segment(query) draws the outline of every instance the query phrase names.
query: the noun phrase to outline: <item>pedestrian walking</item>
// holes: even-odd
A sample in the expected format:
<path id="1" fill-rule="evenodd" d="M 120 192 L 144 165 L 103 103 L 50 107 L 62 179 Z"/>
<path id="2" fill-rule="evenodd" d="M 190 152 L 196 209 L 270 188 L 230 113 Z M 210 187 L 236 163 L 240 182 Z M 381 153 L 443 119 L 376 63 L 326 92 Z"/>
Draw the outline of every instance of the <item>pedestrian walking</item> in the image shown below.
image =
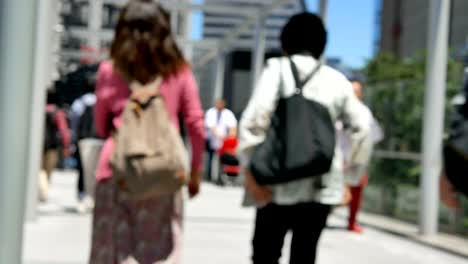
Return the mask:
<path id="1" fill-rule="evenodd" d="M 77 209 L 78 212 L 83 213 L 93 209 L 94 205 L 94 190 L 98 158 L 103 144 L 103 140 L 101 140 L 97 134 L 94 119 L 94 107 L 96 103 L 96 96 L 94 93 L 95 77 L 90 77 L 88 81 L 88 87 L 94 92 L 89 92 L 75 100 L 71 107 L 71 124 L 75 137 L 75 151 L 74 156 L 77 161 L 78 178 L 77 185 L 78 202 Z"/>
<path id="2" fill-rule="evenodd" d="M 364 189 L 368 182 L 369 178 L 367 169 L 373 150 L 373 146 L 382 140 L 383 140 L 383 132 L 379 124 L 368 107 L 363 103 L 363 94 L 362 83 L 358 80 L 352 80 L 352 84 L 354 92 L 357 97 L 361 102 L 360 111 L 361 119 L 366 120 L 366 121 L 370 134 L 360 142 L 361 152 L 367 156 L 360 159 L 361 164 L 352 164 L 357 160 L 352 157 L 354 154 L 349 144 L 342 144 L 345 160 L 345 173 L 351 178 L 356 179 L 353 181 L 351 180 L 348 186 L 350 195 L 350 200 L 348 204 L 349 209 L 348 226 L 349 231 L 357 233 L 363 233 L 363 228 L 357 223 L 357 217 L 361 206 L 363 193 Z M 344 141 L 349 142 L 350 131 L 345 129 L 341 132 L 342 137 L 339 137 Z"/>
<path id="3" fill-rule="evenodd" d="M 257 206 L 254 235 L 252 244 L 253 252 L 252 260 L 254 264 L 277 264 L 280 258 L 286 233 L 292 231 L 292 240 L 289 264 L 310 264 L 315 263 L 317 245 L 332 206 L 339 204 L 343 199 L 346 182 L 343 172 L 342 153 L 336 143 L 335 124 L 338 119 L 345 117 L 353 128 L 352 143 L 357 142 L 368 133 L 365 122 L 360 116 L 359 109 L 360 102 L 355 96 L 350 82 L 340 73 L 320 62 L 327 42 L 327 34 L 321 19 L 313 13 L 301 13 L 292 17 L 282 30 L 280 42 L 285 56 L 268 60 L 247 107 L 242 116 L 239 128 L 240 142 L 239 147 L 241 163 L 245 171 L 246 205 L 252 204 Z"/>
<path id="4" fill-rule="evenodd" d="M 47 101 L 45 117 L 44 143 L 41 170 L 39 176 L 39 200 L 43 202 L 47 201 L 52 172 L 57 166 L 61 155 L 58 151 L 62 151 L 62 156 L 65 157 L 69 156 L 70 152 L 71 137 L 66 114 L 63 110 L 58 107 L 58 100 L 56 92 L 49 89 L 47 96 Z"/>
<path id="5" fill-rule="evenodd" d="M 183 199 L 181 187 L 184 182 L 188 182 L 188 190 L 191 197 L 198 195 L 205 139 L 203 113 L 193 73 L 178 47 L 171 31 L 169 14 L 157 3 L 151 0 L 132 0 L 124 7 L 118 21 L 110 53 L 112 60 L 102 62 L 98 71 L 96 91 L 95 120 L 98 135 L 107 138 L 100 156 L 97 173 L 96 197 L 93 224 L 92 251 L 89 263 L 180 263 L 182 235 Z M 184 157 L 183 144 L 179 132 L 179 113 L 183 117 L 192 146 L 191 171 L 183 161 L 188 159 Z"/>

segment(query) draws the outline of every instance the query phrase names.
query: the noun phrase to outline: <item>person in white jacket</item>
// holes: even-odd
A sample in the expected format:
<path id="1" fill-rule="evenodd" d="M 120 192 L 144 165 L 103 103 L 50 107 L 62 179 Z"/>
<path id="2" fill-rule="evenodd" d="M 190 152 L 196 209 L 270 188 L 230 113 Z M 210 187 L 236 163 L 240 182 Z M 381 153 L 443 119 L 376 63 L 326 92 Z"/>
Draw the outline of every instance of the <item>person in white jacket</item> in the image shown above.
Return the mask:
<path id="1" fill-rule="evenodd" d="M 349 207 L 348 230 L 357 233 L 362 233 L 363 231 L 362 227 L 357 222 L 357 217 L 361 204 L 364 187 L 368 184 L 368 166 L 373 150 L 374 145 L 381 141 L 383 138 L 383 132 L 380 126 L 374 117 L 370 109 L 363 103 L 363 94 L 362 85 L 359 80 L 352 80 L 352 84 L 355 95 L 361 100 L 360 111 L 360 118 L 365 121 L 370 132 L 368 136 L 362 139 L 360 143 L 360 152 L 362 156 L 358 163 L 355 163 L 356 161 L 353 156 L 355 154 L 349 145 L 349 131 L 342 129 L 338 131 L 339 139 L 344 155 L 345 172 L 351 180 L 348 181 L 350 198 Z"/>
<path id="2" fill-rule="evenodd" d="M 241 164 L 244 169 L 246 195 L 245 204 L 257 206 L 252 259 L 254 264 L 277 264 L 281 255 L 285 235 L 289 230 L 293 233 L 291 247 L 290 264 L 315 264 L 316 248 L 332 206 L 339 204 L 343 199 L 346 182 L 343 171 L 343 158 L 341 149 L 337 143 L 331 171 L 323 175 L 272 186 L 259 185 L 248 169 L 253 151 L 263 142 L 279 97 L 288 97 L 294 95 L 297 89 L 291 68 L 290 59 L 296 64 L 301 79 L 310 74 L 320 64 L 327 40 L 327 33 L 321 20 L 316 14 L 302 13 L 292 17 L 283 29 L 281 35 L 281 44 L 285 57 L 269 59 L 260 77 L 249 103 L 242 116 L 239 127 L 239 151 Z M 334 123 L 344 117 L 352 128 L 352 145 L 367 136 L 369 128 L 360 114 L 360 103 L 353 91 L 351 84 L 343 74 L 322 64 L 312 79 L 303 86 L 302 93 L 306 99 L 314 100 L 328 109 Z"/>

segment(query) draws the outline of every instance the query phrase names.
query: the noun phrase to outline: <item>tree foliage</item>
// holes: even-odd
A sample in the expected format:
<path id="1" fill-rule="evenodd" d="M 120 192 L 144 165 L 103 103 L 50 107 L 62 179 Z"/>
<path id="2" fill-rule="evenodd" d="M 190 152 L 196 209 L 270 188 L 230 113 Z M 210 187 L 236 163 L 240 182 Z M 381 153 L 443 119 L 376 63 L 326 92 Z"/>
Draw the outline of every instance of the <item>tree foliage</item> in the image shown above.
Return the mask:
<path id="1" fill-rule="evenodd" d="M 426 82 L 426 59 L 423 53 L 409 59 L 401 59 L 390 54 L 380 54 L 368 62 L 363 72 L 367 77 L 366 90 L 365 88 L 367 102 L 385 131 L 385 138 L 377 148 L 391 151 L 421 153 L 421 148 L 425 90 Z M 393 185 L 404 183 L 417 184 L 421 172 L 419 162 L 398 160 L 376 159 L 371 166 L 373 180 L 382 183 Z M 450 100 L 460 89 L 462 85 L 462 63 L 451 59 L 448 64 L 447 80 L 446 111 L 448 116 L 450 109 Z"/>

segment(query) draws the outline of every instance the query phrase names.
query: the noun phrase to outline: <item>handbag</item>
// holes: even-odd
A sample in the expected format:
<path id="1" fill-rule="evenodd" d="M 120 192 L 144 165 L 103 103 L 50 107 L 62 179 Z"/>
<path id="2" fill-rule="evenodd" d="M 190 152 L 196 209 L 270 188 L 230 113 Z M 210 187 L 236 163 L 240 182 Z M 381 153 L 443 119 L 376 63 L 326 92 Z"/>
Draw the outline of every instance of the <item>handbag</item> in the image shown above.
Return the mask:
<path id="1" fill-rule="evenodd" d="M 253 153 L 250 165 L 251 172 L 259 185 L 272 185 L 286 183 L 306 178 L 320 176 L 330 171 L 335 151 L 336 138 L 334 122 L 327 107 L 316 101 L 308 99 L 303 96 L 303 87 L 314 77 L 321 67 L 320 62 L 303 81 L 300 80 L 297 67 L 290 57 L 289 60 L 297 89 L 293 95 L 286 98 L 282 96 L 282 86 L 279 90 L 279 100 L 271 119 L 271 123 L 263 143 L 256 147 Z"/>

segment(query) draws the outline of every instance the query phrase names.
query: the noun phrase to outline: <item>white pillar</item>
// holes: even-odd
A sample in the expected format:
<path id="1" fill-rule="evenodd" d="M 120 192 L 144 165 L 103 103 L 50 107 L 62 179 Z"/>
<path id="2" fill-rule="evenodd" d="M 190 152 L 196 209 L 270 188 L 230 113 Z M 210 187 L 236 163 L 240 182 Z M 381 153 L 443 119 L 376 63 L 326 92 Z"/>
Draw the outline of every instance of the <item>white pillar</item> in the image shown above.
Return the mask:
<path id="1" fill-rule="evenodd" d="M 215 71 L 215 83 L 213 97 L 213 104 L 211 105 L 214 105 L 216 100 L 221 99 L 222 99 L 224 95 L 225 65 L 225 54 L 221 53 L 223 54 L 219 54 L 217 60 L 216 58 Z"/>
<path id="2" fill-rule="evenodd" d="M 423 151 L 421 186 L 420 219 L 420 230 L 423 235 L 434 235 L 438 230 L 439 189 L 438 185 L 442 167 L 442 148 L 444 121 L 444 112 L 446 92 L 446 80 L 449 32 L 450 8 L 450 0 L 430 0 L 430 6 L 429 27 L 426 81 L 425 109 L 424 116 L 422 149 Z"/>
<path id="3" fill-rule="evenodd" d="M 319 5 L 319 16 L 321 17 L 324 24 L 327 24 L 328 14 L 328 0 L 320 0 Z"/>
<path id="4" fill-rule="evenodd" d="M 28 162 L 27 157 L 31 103 L 34 39 L 37 0 L 0 1 L 0 120 L 1 124 L 0 135 L 0 257 L 0 263 L 22 263 L 22 243 L 25 202 L 26 177 Z"/>
<path id="5" fill-rule="evenodd" d="M 171 27 L 174 35 L 177 36 L 179 33 L 179 14 L 178 9 L 174 8 L 173 8 L 170 13 L 171 13 Z"/>
<path id="6" fill-rule="evenodd" d="M 54 11 L 55 6 L 54 4 L 55 0 L 37 0 L 38 4 L 36 30 L 36 40 L 35 53 L 33 88 L 31 102 L 31 122 L 29 132 L 29 148 L 28 183 L 27 192 L 26 215 L 26 220 L 34 220 L 36 217 L 36 209 L 38 197 L 38 176 L 40 169 L 41 160 L 42 156 L 44 123 L 44 118 L 46 98 L 46 86 L 48 85 L 51 75 L 51 67 L 52 45 L 54 21 L 53 16 L 57 15 Z"/>
<path id="7" fill-rule="evenodd" d="M 47 86 L 51 84 L 60 77 L 58 70 L 58 66 L 61 60 L 60 56 L 61 50 L 61 42 L 62 36 L 64 29 L 61 23 L 60 13 L 64 3 L 62 0 L 51 0 L 54 14 L 51 20 L 51 25 L 53 29 L 51 37 L 51 51 L 53 55 L 50 56 L 48 64 L 52 71 L 47 81 Z"/>
<path id="8" fill-rule="evenodd" d="M 183 20 L 178 22 L 181 23 L 181 31 L 180 33 L 182 37 L 185 41 L 183 48 L 184 55 L 186 59 L 190 62 L 192 62 L 193 58 L 193 50 L 192 31 L 193 15 L 193 11 L 189 10 L 188 10 L 183 13 L 181 20 Z"/>
<path id="9" fill-rule="evenodd" d="M 100 35 L 102 27 L 103 9 L 103 0 L 89 0 L 89 21 L 88 28 L 89 34 L 88 45 L 96 51 L 99 51 L 101 47 L 101 40 Z"/>
<path id="10" fill-rule="evenodd" d="M 265 20 L 261 19 L 263 20 L 258 20 L 255 26 L 254 33 L 254 44 L 252 52 L 251 73 L 251 77 L 252 87 L 251 91 L 253 91 L 260 76 L 263 66 L 265 58 L 266 43 L 266 39 Z"/>
<path id="11" fill-rule="evenodd" d="M 320 0 L 319 5 L 319 15 L 321 18 L 325 27 L 327 26 L 328 14 L 328 0 Z M 327 59 L 325 54 L 323 54 L 321 60 L 322 63 L 325 64 L 327 63 Z"/>

